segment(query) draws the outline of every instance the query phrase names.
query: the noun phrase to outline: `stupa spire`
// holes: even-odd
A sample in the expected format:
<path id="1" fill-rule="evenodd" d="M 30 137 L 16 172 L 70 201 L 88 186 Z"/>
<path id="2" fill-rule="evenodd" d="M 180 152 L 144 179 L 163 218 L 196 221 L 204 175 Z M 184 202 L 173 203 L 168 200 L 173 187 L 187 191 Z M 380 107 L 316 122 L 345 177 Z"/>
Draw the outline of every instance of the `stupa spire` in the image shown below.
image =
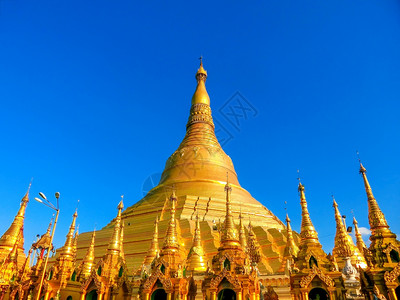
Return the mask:
<path id="1" fill-rule="evenodd" d="M 170 215 L 170 219 L 163 246 L 162 252 L 168 252 L 169 250 L 173 251 L 177 251 L 179 249 L 179 245 L 177 232 L 176 225 L 176 218 L 175 214 L 176 212 L 176 208 L 177 198 L 175 193 L 175 189 L 174 188 L 170 197 L 171 206 Z"/>
<path id="2" fill-rule="evenodd" d="M 169 186 L 184 181 L 204 180 L 223 181 L 228 170 L 233 185 L 240 186 L 231 159 L 225 153 L 219 143 L 215 134 L 215 129 L 210 104 L 210 98 L 207 92 L 205 84 L 207 77 L 207 72 L 204 68 L 202 58 L 196 74 L 197 85 L 191 101 L 191 107 L 189 117 L 186 126 L 186 135 L 178 148 L 167 161 L 165 168 L 160 181 L 159 185 Z M 205 163 L 209 168 L 203 168 Z M 210 167 L 213 171 L 209 172 Z"/>
<path id="3" fill-rule="evenodd" d="M 311 221 L 308 210 L 306 201 L 304 185 L 303 185 L 299 181 L 298 189 L 300 196 L 300 201 L 302 212 L 301 232 L 300 233 L 301 240 L 300 245 L 309 244 L 309 243 L 314 244 L 319 244 L 318 235 Z"/>
<path id="4" fill-rule="evenodd" d="M 91 241 L 88 249 L 87 250 L 86 254 L 82 262 L 82 267 L 81 271 L 80 276 L 81 277 L 85 278 L 89 276 L 93 267 L 93 265 L 95 257 L 94 252 L 95 242 L 95 238 L 96 234 L 95 229 L 92 234 Z"/>
<path id="5" fill-rule="evenodd" d="M 221 248 L 227 248 L 238 247 L 240 246 L 237 229 L 236 228 L 231 211 L 231 193 L 232 189 L 229 183 L 227 177 L 227 181 L 225 186 L 226 200 L 226 210 L 225 221 L 223 227 L 221 238 Z"/>
<path id="6" fill-rule="evenodd" d="M 358 224 L 358 223 L 355 217 L 353 217 L 353 222 L 355 229 L 355 234 L 357 246 L 360 252 L 361 253 L 363 254 L 364 253 L 364 249 L 368 249 L 367 248 L 362 238 L 362 236 L 359 229 Z"/>
<path id="7" fill-rule="evenodd" d="M 114 230 L 112 236 L 112 237 L 108 246 L 107 251 L 108 254 L 119 254 L 121 249 L 121 223 L 122 219 L 121 216 L 123 208 L 123 196 L 120 197 L 122 198 L 117 208 L 118 209 L 118 213 L 115 222 Z"/>
<path id="8" fill-rule="evenodd" d="M 388 234 L 394 235 L 390 230 L 384 215 L 381 210 L 372 192 L 372 190 L 366 175 L 366 170 L 360 161 L 360 169 L 359 171 L 363 178 L 365 188 L 367 196 L 368 202 L 368 216 L 371 232 L 371 238 L 379 235 L 383 233 Z"/>
<path id="9" fill-rule="evenodd" d="M 124 249 L 123 245 L 124 237 L 124 228 L 125 226 L 123 220 L 121 223 L 120 241 L 120 256 L 124 258 Z"/>
<path id="10" fill-rule="evenodd" d="M 20 234 L 20 232 L 23 227 L 25 215 L 26 208 L 29 201 L 29 193 L 31 185 L 30 183 L 28 189 L 21 201 L 20 207 L 12 223 L 6 232 L 1 236 L 0 241 L 0 259 L 6 257 L 10 251 L 13 247 L 17 239 Z M 23 242 L 24 244 L 23 231 L 20 238 L 18 248 L 23 251 Z"/>
<path id="11" fill-rule="evenodd" d="M 291 226 L 291 221 L 287 213 L 286 215 L 287 233 L 287 245 L 286 245 L 288 253 L 287 254 L 290 254 L 296 257 L 299 250 L 299 249 L 295 242 L 294 241 L 293 234 Z M 286 250 L 285 249 L 285 253 L 286 255 Z"/>
<path id="12" fill-rule="evenodd" d="M 339 257 L 343 259 L 352 256 L 354 253 L 354 245 L 350 236 L 349 236 L 343 223 L 342 217 L 338 209 L 338 205 L 333 196 L 332 195 L 333 201 L 333 205 L 335 213 L 336 228 L 335 243 L 334 248 L 332 252 L 334 256 Z"/>
<path id="13" fill-rule="evenodd" d="M 73 258 L 75 253 L 74 248 L 74 235 L 76 223 L 76 219 L 78 215 L 77 212 L 77 210 L 74 211 L 73 217 L 66 239 L 64 246 L 61 251 L 60 253 L 60 257 L 66 257 Z"/>
<path id="14" fill-rule="evenodd" d="M 187 264 L 188 270 L 201 271 L 205 271 L 206 269 L 206 261 L 204 255 L 204 250 L 202 246 L 201 241 L 200 223 L 198 214 L 197 212 L 196 218 L 195 229 L 194 233 L 193 244 L 189 252 L 188 257 Z"/>
<path id="15" fill-rule="evenodd" d="M 240 243 L 244 252 L 245 251 L 247 250 L 247 241 L 246 234 L 242 219 L 243 219 L 242 213 L 240 210 L 239 221 L 239 237 Z"/>
<path id="16" fill-rule="evenodd" d="M 196 90 L 192 98 L 192 105 L 201 103 L 203 104 L 210 105 L 210 98 L 208 94 L 205 86 L 205 82 L 207 78 L 207 72 L 204 68 L 203 66 L 202 57 L 200 57 L 200 66 L 196 74 L 197 86 Z"/>
<path id="17" fill-rule="evenodd" d="M 144 264 L 147 265 L 151 264 L 155 257 L 157 257 L 158 254 L 160 250 L 159 251 L 158 234 L 158 223 L 159 221 L 157 216 L 156 219 L 154 223 L 154 231 L 153 236 L 150 247 L 144 261 Z"/>

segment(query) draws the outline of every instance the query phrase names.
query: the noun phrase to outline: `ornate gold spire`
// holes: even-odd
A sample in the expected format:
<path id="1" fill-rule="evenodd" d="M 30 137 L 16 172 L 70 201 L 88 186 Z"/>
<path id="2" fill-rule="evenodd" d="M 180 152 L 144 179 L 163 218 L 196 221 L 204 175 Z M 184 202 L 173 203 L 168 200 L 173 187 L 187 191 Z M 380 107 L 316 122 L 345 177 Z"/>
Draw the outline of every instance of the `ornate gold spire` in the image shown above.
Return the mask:
<path id="1" fill-rule="evenodd" d="M 124 258 L 124 249 L 123 245 L 124 237 L 124 225 L 125 227 L 123 220 L 121 223 L 120 243 L 120 256 Z"/>
<path id="2" fill-rule="evenodd" d="M 341 215 L 338 208 L 338 204 L 336 202 L 334 198 L 333 199 L 333 205 L 335 213 L 336 228 L 335 243 L 332 253 L 335 256 L 343 259 L 347 257 L 351 257 L 353 255 L 354 251 L 354 246 L 350 236 L 348 235 L 344 224 L 343 223 Z"/>
<path id="3" fill-rule="evenodd" d="M 197 212 L 195 229 L 194 233 L 193 244 L 189 252 L 187 262 L 187 266 L 188 270 L 201 271 L 205 271 L 206 269 L 206 261 L 204 255 L 204 250 L 202 246 L 201 241 L 200 223 L 198 214 Z"/>
<path id="4" fill-rule="evenodd" d="M 231 213 L 231 193 L 232 189 L 227 179 L 227 182 L 225 186 L 226 198 L 226 214 L 221 237 L 221 244 L 220 248 L 224 249 L 229 248 L 235 248 L 240 247 L 239 239 L 237 230 L 233 220 L 233 217 Z"/>
<path id="5" fill-rule="evenodd" d="M 73 244 L 73 249 L 74 257 L 76 258 L 77 247 L 77 243 L 79 234 L 79 225 L 78 225 L 74 235 Z"/>
<path id="6" fill-rule="evenodd" d="M 115 222 L 114 230 L 109 244 L 107 249 L 107 253 L 112 255 L 117 254 L 119 254 L 121 249 L 121 214 L 124 206 L 123 205 L 123 196 L 122 198 L 117 208 L 118 208 L 118 213 Z"/>
<path id="7" fill-rule="evenodd" d="M 397 236 L 391 232 L 388 225 L 384 215 L 380 209 L 376 200 L 374 196 L 366 175 L 366 170 L 360 161 L 360 174 L 362 174 L 363 179 L 368 201 L 368 216 L 371 232 L 371 241 L 376 237 L 383 234 L 386 236 L 390 235 L 395 238 Z"/>
<path id="8" fill-rule="evenodd" d="M 13 262 L 17 264 L 18 256 L 18 251 L 19 245 L 23 237 L 23 226 L 22 226 L 19 233 L 17 237 L 17 239 L 10 253 L 8 258 L 8 262 Z"/>
<path id="9" fill-rule="evenodd" d="M 242 218 L 242 214 L 240 211 L 239 220 L 240 218 L 239 225 L 239 237 L 240 243 L 242 247 L 243 251 L 247 251 L 247 241 L 245 229 L 242 221 L 243 217 Z"/>
<path id="10" fill-rule="evenodd" d="M 300 245 L 308 244 L 310 243 L 315 244 L 319 244 L 318 235 L 311 221 L 308 210 L 307 205 L 304 186 L 299 182 L 298 189 L 300 196 L 300 202 L 302 210 L 302 215 L 301 230 L 300 234 L 301 240 Z"/>
<path id="11" fill-rule="evenodd" d="M 30 263 L 31 257 L 33 250 L 31 247 L 26 258 L 23 266 L 20 273 L 20 281 L 23 282 L 26 280 L 29 275 L 31 271 L 31 268 Z"/>
<path id="12" fill-rule="evenodd" d="M 203 180 L 212 181 L 224 181 L 227 170 L 233 184 L 239 186 L 236 173 L 231 160 L 225 153 L 221 147 L 215 135 L 214 126 L 210 104 L 210 99 L 205 86 L 207 75 L 202 62 L 196 74 L 197 84 L 196 90 L 192 98 L 192 103 L 189 118 L 186 127 L 186 134 L 182 142 L 179 147 L 171 156 L 167 161 L 159 185 L 170 185 L 187 181 Z"/>
<path id="13" fill-rule="evenodd" d="M 207 73 L 205 69 L 203 67 L 202 59 L 200 59 L 200 66 L 195 76 L 198 83 L 197 86 L 196 90 L 192 98 L 192 105 L 201 103 L 203 104 L 210 105 L 210 98 L 208 94 L 205 86 L 205 82 L 207 78 Z"/>
<path id="14" fill-rule="evenodd" d="M 159 253 L 158 234 L 158 221 L 159 223 L 158 217 L 157 217 L 154 223 L 154 230 L 153 237 L 151 243 L 150 248 L 148 251 L 144 261 L 144 264 L 147 265 L 151 264 L 154 259 Z"/>
<path id="15" fill-rule="evenodd" d="M 163 246 L 162 253 L 171 252 L 169 251 L 175 252 L 179 250 L 179 245 L 177 232 L 176 227 L 176 221 L 175 217 L 176 209 L 177 198 L 175 193 L 174 189 L 170 197 L 171 206 L 170 215 L 170 219 Z"/>
<path id="16" fill-rule="evenodd" d="M 8 230 L 4 233 L 0 239 L 0 259 L 6 257 L 13 247 L 20 233 L 20 232 L 23 227 L 26 208 L 29 201 L 29 193 L 31 185 L 30 184 L 26 193 L 22 199 L 18 212 Z M 18 248 L 23 251 L 23 243 L 24 241 L 23 236 L 23 232 L 19 243 Z"/>
<path id="17" fill-rule="evenodd" d="M 60 258 L 63 257 L 73 258 L 75 254 L 74 245 L 74 235 L 76 223 L 76 219 L 78 215 L 76 210 L 73 215 L 73 217 L 66 239 L 64 246 L 61 250 L 60 253 Z"/>
<path id="18" fill-rule="evenodd" d="M 359 229 L 358 224 L 358 223 L 355 217 L 353 217 L 353 222 L 355 229 L 355 234 L 357 246 L 361 254 L 365 253 L 364 252 L 364 249 L 368 249 L 367 248 L 362 238 L 362 236 Z"/>
<path id="19" fill-rule="evenodd" d="M 6 257 L 1 263 L 0 268 L 0 284 L 4 284 L 7 285 L 14 281 L 18 275 L 18 250 L 20 241 L 22 237 L 22 226 L 17 236 L 17 238 L 11 250 Z"/>
<path id="20" fill-rule="evenodd" d="M 85 278 L 89 276 L 93 267 L 93 265 L 95 257 L 94 253 L 95 241 L 95 236 L 96 234 L 95 229 L 92 234 L 92 236 L 90 244 L 82 263 L 82 267 L 81 271 L 80 276 L 81 277 Z"/>
<path id="21" fill-rule="evenodd" d="M 259 245 L 258 243 L 250 221 L 248 227 L 248 233 L 247 248 L 247 252 L 249 256 L 251 264 L 254 266 L 258 264 L 261 260 L 261 255 L 259 249 Z"/>
<path id="22" fill-rule="evenodd" d="M 286 217 L 287 229 L 287 243 L 285 251 L 285 256 L 286 254 L 288 255 L 297 256 L 299 249 L 295 242 L 294 241 L 293 234 L 290 223 L 291 221 L 287 213 Z"/>

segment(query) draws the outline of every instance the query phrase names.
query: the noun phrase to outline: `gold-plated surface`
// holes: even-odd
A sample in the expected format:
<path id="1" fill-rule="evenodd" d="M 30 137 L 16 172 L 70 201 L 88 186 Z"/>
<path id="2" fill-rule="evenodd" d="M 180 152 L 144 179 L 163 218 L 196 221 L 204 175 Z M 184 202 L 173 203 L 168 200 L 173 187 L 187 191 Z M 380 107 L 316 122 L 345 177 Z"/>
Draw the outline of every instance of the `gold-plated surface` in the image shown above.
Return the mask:
<path id="1" fill-rule="evenodd" d="M 190 270 L 197 271 L 205 271 L 207 267 L 206 262 L 206 260 L 204 254 L 204 248 L 203 250 L 201 239 L 200 222 L 198 214 L 196 216 L 196 224 L 194 232 L 193 244 L 189 252 L 187 260 L 187 270 L 192 271 Z"/>
<path id="2" fill-rule="evenodd" d="M 285 257 L 290 255 L 296 257 L 299 251 L 299 248 L 295 242 L 293 236 L 293 232 L 291 226 L 291 221 L 287 213 L 286 217 L 287 229 L 287 244 L 285 250 Z"/>
<path id="3" fill-rule="evenodd" d="M 366 262 L 363 255 L 359 250 L 354 244 L 353 240 L 347 231 L 342 219 L 342 216 L 339 211 L 337 202 L 333 198 L 333 205 L 335 213 L 336 229 L 335 242 L 332 254 L 337 258 L 338 264 L 342 269 L 345 265 L 346 258 L 351 257 L 351 265 L 359 267 L 366 268 Z"/>
<path id="4" fill-rule="evenodd" d="M 300 199 L 302 215 L 300 238 L 299 251 L 297 255 L 296 268 L 301 270 L 306 269 L 310 269 L 315 262 L 318 266 L 329 270 L 331 264 L 326 254 L 322 249 L 322 246 L 319 241 L 317 233 L 313 225 L 308 211 L 306 198 L 305 195 L 305 190 L 303 185 L 299 182 L 298 188 Z"/>
<path id="5" fill-rule="evenodd" d="M 160 250 L 159 251 L 159 247 L 158 238 L 159 240 L 158 233 L 158 221 L 159 223 L 158 217 L 157 217 L 154 223 L 154 228 L 153 239 L 152 239 L 150 248 L 148 251 L 144 261 L 144 265 L 150 265 L 153 261 L 158 255 Z"/>
<path id="6" fill-rule="evenodd" d="M 225 219 L 222 230 L 221 239 L 221 244 L 220 248 L 223 249 L 236 248 L 240 246 L 239 239 L 239 237 L 237 229 L 234 223 L 233 217 L 231 211 L 231 193 L 232 189 L 228 182 L 227 182 L 225 186 L 226 198 L 226 212 Z"/>
<path id="7" fill-rule="evenodd" d="M 359 229 L 358 224 L 358 223 L 355 217 L 353 217 L 353 222 L 355 230 L 356 243 L 359 250 L 362 254 L 364 253 L 364 249 L 368 249 L 367 248 L 363 240 L 362 235 Z"/>
<path id="8" fill-rule="evenodd" d="M 20 207 L 11 225 L 1 237 L 0 240 L 0 262 L 4 260 L 7 256 L 14 246 L 17 239 L 20 233 L 23 228 L 26 208 L 29 201 L 29 196 L 30 184 L 26 193 L 23 197 L 21 201 Z M 20 267 L 24 263 L 25 257 L 24 250 L 23 246 L 24 242 L 23 232 L 22 232 L 19 240 L 18 251 L 20 259 L 18 263 Z"/>
<path id="9" fill-rule="evenodd" d="M 307 205 L 304 186 L 300 183 L 299 182 L 298 189 L 300 196 L 300 201 L 302 214 L 301 229 L 300 235 L 301 239 L 301 245 L 319 243 L 318 239 L 318 235 L 311 221 L 308 210 Z"/>
<path id="10" fill-rule="evenodd" d="M 93 231 L 91 241 L 86 253 L 86 254 L 81 264 L 80 268 L 80 272 L 79 276 L 83 279 L 89 277 L 90 274 L 94 265 L 94 261 L 95 257 L 94 255 L 95 239 L 96 233 L 97 232 Z"/>

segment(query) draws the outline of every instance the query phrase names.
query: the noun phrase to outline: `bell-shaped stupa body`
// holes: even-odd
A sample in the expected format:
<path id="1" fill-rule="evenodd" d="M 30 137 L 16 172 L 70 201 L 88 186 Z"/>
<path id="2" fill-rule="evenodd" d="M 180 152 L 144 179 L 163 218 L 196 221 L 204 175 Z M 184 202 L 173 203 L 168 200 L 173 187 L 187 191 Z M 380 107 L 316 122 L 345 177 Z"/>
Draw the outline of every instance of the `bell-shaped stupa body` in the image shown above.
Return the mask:
<path id="1" fill-rule="evenodd" d="M 218 222 L 224 219 L 226 204 L 224 188 L 227 176 L 232 187 L 231 202 L 231 213 L 237 227 L 239 223 L 239 215 L 241 210 L 243 219 L 251 219 L 254 231 L 261 245 L 262 260 L 259 265 L 260 272 L 267 274 L 275 273 L 281 265 L 280 258 L 283 254 L 286 242 L 286 238 L 283 233 L 286 229 L 285 225 L 263 205 L 252 197 L 250 193 L 240 186 L 231 158 L 224 152 L 215 135 L 215 128 L 211 112 L 210 99 L 205 86 L 207 74 L 201 63 L 196 75 L 197 85 L 196 90 L 192 98 L 189 117 L 186 127 L 186 135 L 176 151 L 168 158 L 159 184 L 149 191 L 145 197 L 125 210 L 122 215 L 125 224 L 124 243 L 125 257 L 128 267 L 134 272 L 142 266 L 153 239 L 154 227 L 154 219 L 158 218 L 159 244 L 163 245 L 164 239 L 170 216 L 170 206 L 168 202 L 168 197 L 174 189 L 177 198 L 176 209 L 176 229 L 182 258 L 187 256 L 193 243 L 197 214 L 202 221 L 201 237 L 205 254 L 205 258 L 211 262 L 212 257 L 220 246 Z M 106 236 L 111 235 L 114 220 L 96 234 L 96 255 L 101 255 L 105 248 Z M 77 259 L 83 258 L 86 248 L 90 243 L 91 233 L 85 233 L 80 235 L 81 248 L 78 244 L 78 252 Z M 300 240 L 295 233 L 295 240 Z M 263 198 L 264 203 L 268 200 Z"/>

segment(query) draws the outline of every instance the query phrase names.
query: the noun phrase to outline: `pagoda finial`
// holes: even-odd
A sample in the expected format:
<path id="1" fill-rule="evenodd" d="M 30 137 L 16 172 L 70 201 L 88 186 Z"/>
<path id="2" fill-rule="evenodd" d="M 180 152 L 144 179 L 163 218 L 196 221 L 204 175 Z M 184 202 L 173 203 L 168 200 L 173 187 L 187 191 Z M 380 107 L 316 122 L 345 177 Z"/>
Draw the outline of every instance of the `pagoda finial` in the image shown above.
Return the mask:
<path id="1" fill-rule="evenodd" d="M 367 172 L 365 168 L 360 161 L 360 174 L 362 175 L 366 192 L 368 201 L 368 216 L 371 232 L 371 237 L 377 235 L 377 237 L 381 233 L 386 233 L 393 234 L 390 230 L 384 215 L 381 210 L 372 192 L 372 190 L 367 178 L 366 173 Z"/>
<path id="2" fill-rule="evenodd" d="M 115 222 L 114 230 L 109 244 L 107 250 L 108 254 L 115 254 L 120 253 L 121 245 L 121 239 L 120 241 L 121 235 L 121 226 L 122 218 L 121 216 L 123 208 L 123 196 L 122 194 L 121 199 L 121 200 L 118 205 L 118 213 Z"/>
<path id="3" fill-rule="evenodd" d="M 291 226 L 291 221 L 288 215 L 289 214 L 286 214 L 287 232 L 287 245 L 286 245 L 288 253 L 284 252 L 288 255 L 291 254 L 289 255 L 297 256 L 298 251 L 299 253 L 299 249 L 298 247 L 294 241 L 293 234 Z"/>
<path id="4" fill-rule="evenodd" d="M 200 223 L 198 214 L 197 212 L 196 218 L 195 229 L 194 233 L 193 244 L 189 252 L 187 260 L 187 266 L 188 270 L 199 271 L 205 271 L 207 266 L 206 265 L 206 261 L 204 255 L 204 250 L 202 246 L 201 241 Z"/>
<path id="5" fill-rule="evenodd" d="M 367 248 L 364 242 L 358 226 L 358 223 L 355 217 L 353 217 L 353 222 L 355 229 L 355 234 L 357 246 L 360 252 L 360 253 L 364 253 L 364 249 L 366 249 Z"/>
<path id="6" fill-rule="evenodd" d="M 94 253 L 95 245 L 95 240 L 96 232 L 97 231 L 93 230 L 91 241 L 88 249 L 82 263 L 82 270 L 80 276 L 84 277 L 82 278 L 86 278 L 91 275 L 91 270 L 92 270 L 95 257 Z"/>
<path id="7" fill-rule="evenodd" d="M 170 197 L 171 206 L 170 215 L 170 219 L 168 227 L 166 234 L 162 251 L 163 252 L 170 249 L 175 252 L 179 247 L 177 231 L 176 226 L 176 220 L 175 218 L 177 198 L 175 193 L 175 189 L 174 187 L 172 193 Z"/>
<path id="8" fill-rule="evenodd" d="M 210 98 L 206 90 L 205 83 L 205 82 L 207 78 L 207 71 L 204 69 L 203 64 L 202 57 L 200 57 L 200 65 L 198 70 L 195 76 L 198 84 L 195 92 L 192 98 L 192 105 L 194 104 L 198 104 L 202 103 L 203 104 L 210 105 Z"/>
<path id="9" fill-rule="evenodd" d="M 336 202 L 334 197 L 332 194 L 333 205 L 335 213 L 336 228 L 335 243 L 334 248 L 332 252 L 334 256 L 339 257 L 343 259 L 349 257 L 351 257 L 354 253 L 354 245 L 350 237 L 347 232 L 344 224 L 343 223 L 342 217 L 339 211 L 337 202 Z"/>
<path id="10" fill-rule="evenodd" d="M 159 221 L 158 216 L 157 216 L 154 223 L 154 230 L 153 237 L 151 243 L 150 248 L 145 258 L 144 263 L 146 265 L 150 265 L 154 259 L 158 254 L 160 250 L 159 251 L 158 236 L 158 223 Z"/>
<path id="11" fill-rule="evenodd" d="M 77 210 L 78 209 L 76 209 L 73 215 L 72 221 L 67 235 L 66 238 L 65 244 L 60 253 L 60 257 L 65 257 L 67 256 L 71 258 L 74 256 L 74 236 L 76 221 L 77 215 L 78 217 Z"/>
<path id="12" fill-rule="evenodd" d="M 300 179 L 299 180 L 298 189 L 300 197 L 300 202 L 302 210 L 302 215 L 301 230 L 300 234 L 301 240 L 300 244 L 317 243 L 319 244 L 318 237 L 318 235 L 311 221 L 308 210 L 306 201 L 304 185 L 301 184 Z"/>
<path id="13" fill-rule="evenodd" d="M 225 248 L 238 247 L 240 246 L 238 234 L 237 230 L 234 223 L 233 218 L 231 211 L 231 193 L 232 189 L 229 183 L 227 177 L 227 181 L 224 189 L 226 193 L 226 213 L 225 220 L 221 237 L 221 248 Z"/>
<path id="14" fill-rule="evenodd" d="M 28 187 L 27 191 L 21 200 L 20 207 L 12 223 L 6 232 L 1 236 L 0 241 L 0 259 L 6 257 L 10 250 L 14 245 L 17 239 L 20 234 L 20 232 L 23 227 L 25 215 L 26 208 L 29 201 L 29 194 L 31 182 Z M 18 244 L 19 249 L 23 250 L 23 242 L 24 244 L 23 231 L 19 240 L 19 246 Z"/>
<path id="15" fill-rule="evenodd" d="M 123 246 L 124 236 L 124 221 L 122 221 L 121 224 L 120 241 L 120 256 L 124 258 L 124 250 Z"/>
<path id="16" fill-rule="evenodd" d="M 243 251 L 246 251 L 247 247 L 247 240 L 244 225 L 242 219 L 243 221 L 242 212 L 240 208 L 239 223 L 239 237 L 240 243 L 242 247 Z"/>

